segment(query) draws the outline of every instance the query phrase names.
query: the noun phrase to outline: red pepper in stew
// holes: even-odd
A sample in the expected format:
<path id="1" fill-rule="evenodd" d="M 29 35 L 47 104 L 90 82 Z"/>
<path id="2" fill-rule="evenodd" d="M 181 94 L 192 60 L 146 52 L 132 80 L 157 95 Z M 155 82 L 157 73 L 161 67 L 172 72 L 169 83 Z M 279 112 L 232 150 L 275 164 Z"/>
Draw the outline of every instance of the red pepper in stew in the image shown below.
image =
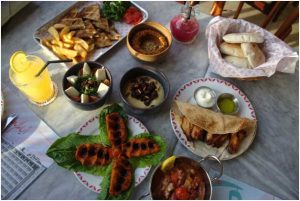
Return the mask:
<path id="1" fill-rule="evenodd" d="M 181 200 L 189 200 L 190 198 L 188 190 L 184 187 L 178 187 L 175 191 L 175 193 L 176 199 Z"/>
<path id="2" fill-rule="evenodd" d="M 123 21 L 128 24 L 133 24 L 133 25 L 137 24 L 142 21 L 143 17 L 141 12 L 136 8 L 132 6 L 128 8 L 125 13 L 123 17 Z"/>

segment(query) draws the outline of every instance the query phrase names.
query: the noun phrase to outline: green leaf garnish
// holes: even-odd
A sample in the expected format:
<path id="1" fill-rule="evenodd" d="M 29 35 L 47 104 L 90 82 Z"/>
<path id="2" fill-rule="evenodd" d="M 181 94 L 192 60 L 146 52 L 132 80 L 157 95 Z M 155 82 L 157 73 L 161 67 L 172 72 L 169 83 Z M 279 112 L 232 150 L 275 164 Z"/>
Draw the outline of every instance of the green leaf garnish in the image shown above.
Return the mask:
<path id="1" fill-rule="evenodd" d="M 120 21 L 122 18 L 125 12 L 130 5 L 130 2 L 126 1 L 104 1 L 103 4 L 102 11 L 105 17 L 111 20 L 118 21 Z"/>

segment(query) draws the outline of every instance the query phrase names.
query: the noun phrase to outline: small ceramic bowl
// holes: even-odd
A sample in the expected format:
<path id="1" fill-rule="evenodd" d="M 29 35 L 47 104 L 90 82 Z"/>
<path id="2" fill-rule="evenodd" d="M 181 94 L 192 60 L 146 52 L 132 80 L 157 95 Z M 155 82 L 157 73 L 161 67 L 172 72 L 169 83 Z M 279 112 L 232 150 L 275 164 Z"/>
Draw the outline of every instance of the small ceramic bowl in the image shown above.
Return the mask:
<path id="1" fill-rule="evenodd" d="M 125 110 L 130 113 L 137 114 L 143 114 L 149 112 L 154 112 L 158 111 L 160 107 L 161 107 L 168 97 L 170 89 L 170 85 L 168 80 L 166 76 L 161 72 L 152 67 L 135 67 L 126 72 L 122 77 L 120 83 L 120 94 L 122 101 L 123 101 Z M 148 76 L 156 80 L 161 84 L 164 91 L 164 96 L 163 101 L 159 104 L 153 107 L 147 108 L 144 109 L 135 107 L 128 102 L 125 95 L 125 86 L 128 81 L 140 76 Z"/>
<path id="2" fill-rule="evenodd" d="M 129 32 L 126 39 L 127 45 L 127 47 L 131 55 L 135 58 L 141 61 L 148 62 L 155 62 L 160 60 L 166 55 L 170 48 L 172 43 L 172 36 L 169 30 L 162 25 L 156 22 L 144 22 L 133 27 Z M 160 52 L 155 54 L 145 54 L 140 52 L 133 48 L 132 43 L 131 44 L 133 36 L 139 31 L 144 30 L 146 29 L 153 30 L 157 31 L 163 35 L 167 40 L 168 44 L 167 48 Z M 156 41 L 155 37 L 149 35 L 148 39 L 151 40 Z M 145 41 L 145 39 L 142 40 Z"/>
<path id="3" fill-rule="evenodd" d="M 216 103 L 218 111 L 222 112 L 223 114 L 227 114 L 232 115 L 237 114 L 239 110 L 239 102 L 237 98 L 232 94 L 228 93 L 223 93 L 219 95 L 217 99 L 217 105 Z M 219 105 L 221 100 L 224 100 L 222 99 L 227 99 L 231 100 L 234 104 L 234 108 L 232 112 L 227 113 L 221 110 L 220 106 Z"/>
<path id="4" fill-rule="evenodd" d="M 216 104 L 216 100 L 217 98 L 216 94 L 214 90 L 206 86 L 202 86 L 198 88 L 194 91 L 194 98 L 197 104 L 202 107 L 205 108 L 211 108 Z M 201 90 L 202 89 L 207 89 L 209 90 L 212 97 L 212 103 L 208 106 L 206 106 L 200 103 L 200 101 L 199 103 L 197 98 L 196 96 L 199 90 Z"/>
<path id="5" fill-rule="evenodd" d="M 68 101 L 76 107 L 83 110 L 94 110 L 104 105 L 108 97 L 112 90 L 113 83 L 111 74 L 109 70 L 101 64 L 96 62 L 88 61 L 86 62 L 81 62 L 76 64 L 70 68 L 68 69 L 63 78 L 62 84 L 63 92 Z M 69 84 L 67 77 L 71 76 L 72 75 L 78 75 L 79 71 L 83 68 L 84 63 L 87 63 L 93 72 L 94 67 L 95 68 L 104 68 L 106 71 L 106 76 L 108 80 L 109 78 L 110 84 L 109 89 L 106 94 L 102 97 L 93 102 L 87 103 L 82 103 L 75 101 L 66 94 L 65 89 L 68 88 Z"/>

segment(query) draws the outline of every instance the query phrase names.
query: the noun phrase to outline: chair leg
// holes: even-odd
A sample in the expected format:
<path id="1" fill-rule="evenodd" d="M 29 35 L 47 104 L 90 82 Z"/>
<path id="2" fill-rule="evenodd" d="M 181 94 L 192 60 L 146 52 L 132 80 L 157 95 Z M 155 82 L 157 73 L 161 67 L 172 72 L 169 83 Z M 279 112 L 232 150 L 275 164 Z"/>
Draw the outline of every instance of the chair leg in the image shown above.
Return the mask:
<path id="1" fill-rule="evenodd" d="M 272 21 L 272 22 L 276 22 L 280 15 L 284 9 L 288 4 L 290 2 L 283 2 L 277 13 L 275 15 Z"/>
<path id="2" fill-rule="evenodd" d="M 222 12 L 226 2 L 222 1 L 215 1 L 213 4 L 213 6 L 210 13 L 212 16 L 221 16 L 222 14 Z"/>
<path id="3" fill-rule="evenodd" d="M 234 15 L 233 19 L 237 19 L 241 11 L 244 4 L 243 0 L 242 2 L 241 0 L 238 6 L 238 8 Z"/>
<path id="4" fill-rule="evenodd" d="M 297 20 L 299 17 L 299 8 L 297 7 L 296 9 L 295 7 L 292 13 L 286 20 L 286 21 L 283 22 L 275 34 L 276 36 L 282 40 L 284 40 L 288 35 L 291 31 L 292 27 L 292 24 L 297 21 Z"/>
<path id="5" fill-rule="evenodd" d="M 281 1 L 277 1 L 273 8 L 272 8 L 270 12 L 267 16 L 267 17 L 263 23 L 262 23 L 261 27 L 264 28 L 266 27 L 278 11 L 280 7 L 280 6 L 282 3 Z"/>

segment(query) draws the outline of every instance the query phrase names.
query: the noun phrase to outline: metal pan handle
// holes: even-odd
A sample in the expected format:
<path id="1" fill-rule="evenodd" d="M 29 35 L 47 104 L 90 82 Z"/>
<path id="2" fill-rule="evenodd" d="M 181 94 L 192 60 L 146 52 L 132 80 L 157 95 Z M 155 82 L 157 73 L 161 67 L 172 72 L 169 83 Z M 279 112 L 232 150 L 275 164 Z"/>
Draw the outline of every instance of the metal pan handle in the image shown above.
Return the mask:
<path id="1" fill-rule="evenodd" d="M 141 195 L 138 199 L 138 200 L 142 200 L 146 198 L 148 199 L 146 200 L 150 200 L 147 198 L 150 198 L 150 193 L 146 193 L 148 194 Z"/>
<path id="2" fill-rule="evenodd" d="M 219 158 L 213 155 L 209 155 L 205 157 L 199 161 L 199 163 L 203 163 L 202 162 L 207 160 L 208 159 L 212 159 L 218 162 L 218 163 L 220 167 L 219 174 L 215 177 L 212 179 L 210 180 L 213 182 L 219 179 L 223 174 L 223 165 L 221 161 L 220 162 Z"/>

